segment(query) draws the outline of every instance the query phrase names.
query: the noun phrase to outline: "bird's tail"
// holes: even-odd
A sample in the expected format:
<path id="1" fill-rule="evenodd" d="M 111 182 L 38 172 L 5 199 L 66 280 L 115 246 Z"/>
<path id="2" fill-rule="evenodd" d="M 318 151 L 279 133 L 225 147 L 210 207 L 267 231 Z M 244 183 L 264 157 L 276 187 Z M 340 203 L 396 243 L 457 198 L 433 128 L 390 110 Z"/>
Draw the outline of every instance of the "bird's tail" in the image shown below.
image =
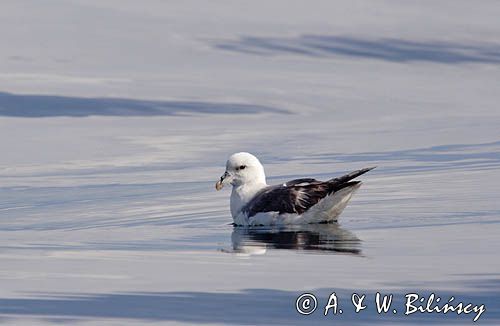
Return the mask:
<path id="1" fill-rule="evenodd" d="M 375 168 L 375 166 L 354 171 L 341 177 L 331 179 L 327 181 L 329 186 L 329 191 L 327 196 L 305 213 L 304 218 L 309 223 L 323 223 L 335 221 L 337 220 L 339 216 L 347 205 L 352 196 L 361 186 L 361 181 L 350 181 L 353 179 Z"/>
<path id="2" fill-rule="evenodd" d="M 369 171 L 374 169 L 376 167 L 370 167 L 368 168 L 360 169 L 347 174 L 337 178 L 333 178 L 327 182 L 331 185 L 330 186 L 329 192 L 335 192 L 347 187 L 353 186 L 361 182 L 359 181 L 349 181 Z"/>
<path id="3" fill-rule="evenodd" d="M 340 185 L 338 190 L 331 193 L 314 206 L 308 211 L 302 217 L 309 223 L 327 223 L 337 221 L 339 216 L 345 208 L 353 195 L 361 186 L 361 181 L 352 181 L 350 182 L 345 182 Z"/>

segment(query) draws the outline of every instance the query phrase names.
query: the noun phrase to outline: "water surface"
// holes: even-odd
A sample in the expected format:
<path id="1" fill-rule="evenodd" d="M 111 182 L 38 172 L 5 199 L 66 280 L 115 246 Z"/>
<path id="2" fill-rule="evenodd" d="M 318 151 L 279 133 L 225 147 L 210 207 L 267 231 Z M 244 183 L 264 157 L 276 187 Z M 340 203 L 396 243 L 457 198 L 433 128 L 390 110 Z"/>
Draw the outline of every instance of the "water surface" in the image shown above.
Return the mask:
<path id="1" fill-rule="evenodd" d="M 13 2 L 0 16 L 1 34 L 10 42 L 9 53 L 0 59 L 0 281 L 0 324 L 187 324 L 264 325 L 325 324 L 470 324 L 473 315 L 403 314 L 405 293 L 413 292 L 487 305 L 480 324 L 498 324 L 500 206 L 497 195 L 500 176 L 500 118 L 498 84 L 498 6 L 493 2 L 472 9 L 467 1 L 440 1 L 427 4 L 385 2 L 375 8 L 367 2 L 364 8 L 328 1 L 313 10 L 309 2 L 292 6 L 258 1 L 244 9 L 219 2 L 204 10 L 192 3 L 138 5 L 79 1 L 61 4 L 65 15 L 54 15 L 62 9 L 56 4 L 32 4 L 33 12 Z M 216 192 L 213 185 L 223 172 L 228 155 L 245 149 L 262 159 L 270 184 L 300 177 L 329 178 L 374 164 L 378 168 L 361 177 L 364 183 L 336 224 L 234 229 L 229 212 L 229 191 Z M 315 293 L 321 306 L 309 317 L 297 314 L 295 299 L 304 292 Z M 393 294 L 398 314 L 376 314 L 373 298 L 376 292 Z M 324 316 L 321 310 L 332 292 L 337 292 L 344 314 Z M 368 295 L 370 305 L 364 313 L 355 314 L 349 299 L 354 292 Z M 12 19 L 28 19 L 27 25 L 14 23 Z M 428 22 L 433 30 L 423 29 L 422 21 Z M 436 13 L 450 12 L 446 20 Z"/>

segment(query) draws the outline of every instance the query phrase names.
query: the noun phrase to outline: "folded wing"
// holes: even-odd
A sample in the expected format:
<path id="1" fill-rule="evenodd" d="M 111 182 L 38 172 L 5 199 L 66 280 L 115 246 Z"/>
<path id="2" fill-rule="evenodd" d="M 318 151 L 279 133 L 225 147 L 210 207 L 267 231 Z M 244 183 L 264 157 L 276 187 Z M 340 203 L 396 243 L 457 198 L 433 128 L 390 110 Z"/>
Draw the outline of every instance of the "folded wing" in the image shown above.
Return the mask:
<path id="1" fill-rule="evenodd" d="M 274 212 L 296 214 L 302 214 L 325 197 L 344 188 L 358 184 L 361 181 L 349 181 L 373 169 L 373 167 L 355 171 L 338 178 L 336 178 L 326 181 L 320 181 L 310 178 L 295 179 L 281 185 L 272 186 L 265 188 L 255 195 L 255 196 L 242 210 L 249 217 L 262 212 Z"/>

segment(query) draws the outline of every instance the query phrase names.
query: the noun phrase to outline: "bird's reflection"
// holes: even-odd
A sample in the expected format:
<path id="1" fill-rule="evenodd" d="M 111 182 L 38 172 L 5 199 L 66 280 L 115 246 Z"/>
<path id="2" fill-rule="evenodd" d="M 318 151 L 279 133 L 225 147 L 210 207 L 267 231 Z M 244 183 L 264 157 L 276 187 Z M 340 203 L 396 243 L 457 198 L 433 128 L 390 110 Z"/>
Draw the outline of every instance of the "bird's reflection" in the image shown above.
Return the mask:
<path id="1" fill-rule="evenodd" d="M 343 228 L 337 223 L 331 224 L 318 224 L 290 226 L 258 227 L 234 227 L 231 238 L 232 242 L 232 250 L 223 250 L 229 252 L 248 254 L 263 254 L 269 249 L 284 249 L 302 251 L 311 251 L 329 253 L 356 255 L 361 255 L 361 240 L 352 232 Z"/>

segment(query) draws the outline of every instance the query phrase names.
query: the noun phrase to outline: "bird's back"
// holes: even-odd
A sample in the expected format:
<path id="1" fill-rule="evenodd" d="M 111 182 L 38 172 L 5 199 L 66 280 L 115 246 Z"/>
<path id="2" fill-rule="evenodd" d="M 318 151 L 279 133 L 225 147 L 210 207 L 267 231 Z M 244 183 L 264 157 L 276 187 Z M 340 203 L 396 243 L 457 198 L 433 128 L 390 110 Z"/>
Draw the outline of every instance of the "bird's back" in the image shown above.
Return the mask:
<path id="1" fill-rule="evenodd" d="M 359 188 L 360 181 L 350 181 L 353 179 L 369 171 L 374 168 L 367 168 L 352 172 L 341 177 L 331 179 L 327 181 L 321 181 L 311 178 L 304 178 L 292 180 L 284 184 L 266 187 L 257 192 L 250 201 L 242 207 L 241 211 L 247 218 L 251 218 L 259 213 L 274 212 L 278 214 L 294 214 L 298 216 L 302 215 L 308 212 L 324 199 L 342 191 L 344 188 L 353 191 L 343 191 L 342 194 L 351 196 L 353 192 Z"/>

